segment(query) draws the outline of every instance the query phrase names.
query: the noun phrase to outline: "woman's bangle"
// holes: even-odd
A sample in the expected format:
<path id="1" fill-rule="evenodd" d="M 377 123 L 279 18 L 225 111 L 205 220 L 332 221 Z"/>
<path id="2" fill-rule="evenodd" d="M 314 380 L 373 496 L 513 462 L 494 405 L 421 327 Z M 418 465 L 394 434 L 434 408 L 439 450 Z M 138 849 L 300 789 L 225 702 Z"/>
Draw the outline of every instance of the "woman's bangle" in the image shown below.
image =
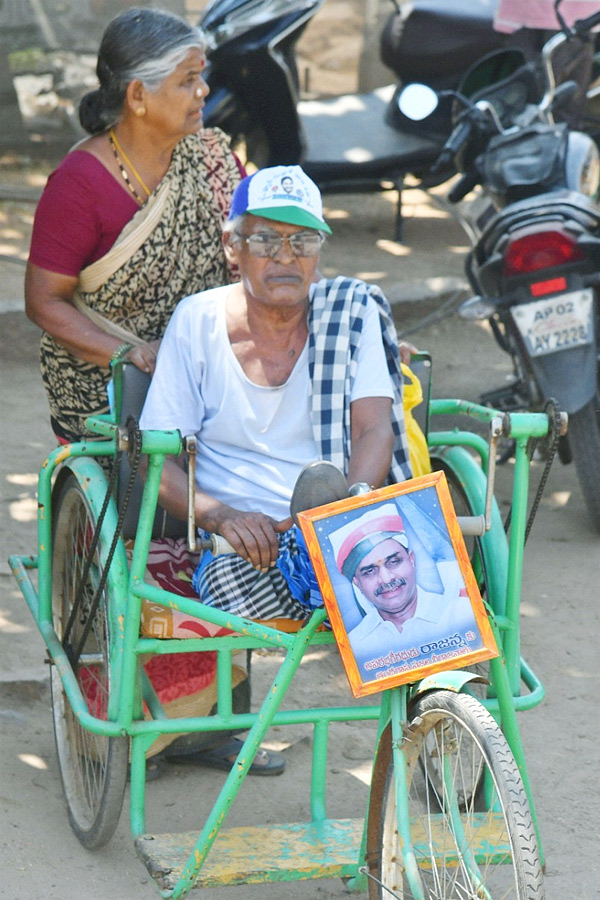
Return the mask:
<path id="1" fill-rule="evenodd" d="M 122 359 L 129 350 L 132 349 L 133 345 L 129 343 L 125 342 L 120 344 L 113 353 L 110 360 L 110 364 L 114 363 Z"/>

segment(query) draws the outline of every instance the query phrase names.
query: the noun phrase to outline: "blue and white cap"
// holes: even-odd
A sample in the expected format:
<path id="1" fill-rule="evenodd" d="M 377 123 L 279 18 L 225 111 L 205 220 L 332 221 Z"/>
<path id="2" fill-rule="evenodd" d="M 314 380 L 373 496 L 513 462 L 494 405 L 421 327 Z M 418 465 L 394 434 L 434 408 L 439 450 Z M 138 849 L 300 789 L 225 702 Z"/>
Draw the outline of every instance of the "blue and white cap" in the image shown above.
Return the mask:
<path id="1" fill-rule="evenodd" d="M 318 187 L 299 166 L 277 166 L 263 169 L 243 179 L 234 191 L 229 216 L 229 220 L 248 213 L 284 223 L 320 230 L 330 234 L 331 230 L 324 220 L 323 215 L 321 195 Z"/>

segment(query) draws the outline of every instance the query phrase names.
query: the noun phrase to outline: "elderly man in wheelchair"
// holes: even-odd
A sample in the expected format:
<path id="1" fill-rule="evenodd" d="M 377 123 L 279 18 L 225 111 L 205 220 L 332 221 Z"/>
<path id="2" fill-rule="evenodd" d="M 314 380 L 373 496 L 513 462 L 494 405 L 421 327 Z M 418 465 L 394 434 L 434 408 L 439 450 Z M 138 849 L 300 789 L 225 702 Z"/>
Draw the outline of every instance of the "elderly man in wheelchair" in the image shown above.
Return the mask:
<path id="1" fill-rule="evenodd" d="M 203 603 L 254 619 L 302 619 L 307 615 L 303 597 L 292 591 L 284 574 L 300 552 L 297 533 L 290 518 L 290 501 L 297 476 L 305 465 L 315 460 L 328 460 L 340 470 L 354 493 L 360 486 L 377 487 L 411 477 L 403 414 L 401 368 L 397 340 L 387 301 L 378 288 L 350 278 L 316 279 L 320 250 L 329 228 L 324 219 L 319 189 L 298 166 L 261 170 L 243 180 L 236 190 L 223 239 L 227 255 L 240 268 L 241 282 L 189 296 L 179 304 L 167 328 L 140 422 L 141 429 L 178 429 L 183 436 L 197 436 L 195 523 L 201 530 L 224 536 L 237 554 L 214 556 L 206 551 L 194 575 L 193 584 Z M 182 520 L 187 514 L 187 476 L 176 460 L 169 458 L 162 473 L 160 503 L 169 512 Z M 276 565 L 284 555 L 287 566 Z"/>

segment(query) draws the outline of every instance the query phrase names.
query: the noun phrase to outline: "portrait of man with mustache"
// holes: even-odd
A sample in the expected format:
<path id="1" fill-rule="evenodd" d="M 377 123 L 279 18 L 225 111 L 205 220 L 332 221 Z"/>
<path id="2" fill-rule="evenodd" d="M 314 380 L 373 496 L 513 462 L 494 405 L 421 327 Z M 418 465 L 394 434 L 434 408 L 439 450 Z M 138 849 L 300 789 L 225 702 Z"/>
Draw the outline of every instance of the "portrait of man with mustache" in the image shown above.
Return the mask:
<path id="1" fill-rule="evenodd" d="M 435 563 L 439 577 L 439 590 L 425 589 L 419 582 L 419 561 L 410 546 L 403 520 L 394 504 L 387 504 L 382 508 L 365 514 L 346 529 L 342 540 L 338 540 L 336 558 L 338 570 L 352 583 L 356 600 L 361 610 L 361 620 L 347 633 L 362 679 L 369 680 L 434 661 L 437 655 L 481 647 L 481 637 L 458 562 L 444 559 Z"/>

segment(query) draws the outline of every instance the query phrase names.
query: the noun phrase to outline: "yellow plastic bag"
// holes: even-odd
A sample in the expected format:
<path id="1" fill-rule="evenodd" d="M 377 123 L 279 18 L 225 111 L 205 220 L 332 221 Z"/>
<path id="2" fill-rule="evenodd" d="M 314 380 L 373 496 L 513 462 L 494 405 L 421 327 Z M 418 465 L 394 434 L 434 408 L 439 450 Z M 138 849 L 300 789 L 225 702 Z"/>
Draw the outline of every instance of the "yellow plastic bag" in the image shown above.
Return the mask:
<path id="1" fill-rule="evenodd" d="M 409 454 L 413 477 L 427 474 L 432 471 L 426 438 L 422 430 L 413 415 L 412 410 L 423 401 L 423 392 L 420 380 L 406 364 L 402 363 L 401 367 L 404 378 L 403 395 L 403 403 L 405 418 L 405 424 L 408 441 Z"/>

